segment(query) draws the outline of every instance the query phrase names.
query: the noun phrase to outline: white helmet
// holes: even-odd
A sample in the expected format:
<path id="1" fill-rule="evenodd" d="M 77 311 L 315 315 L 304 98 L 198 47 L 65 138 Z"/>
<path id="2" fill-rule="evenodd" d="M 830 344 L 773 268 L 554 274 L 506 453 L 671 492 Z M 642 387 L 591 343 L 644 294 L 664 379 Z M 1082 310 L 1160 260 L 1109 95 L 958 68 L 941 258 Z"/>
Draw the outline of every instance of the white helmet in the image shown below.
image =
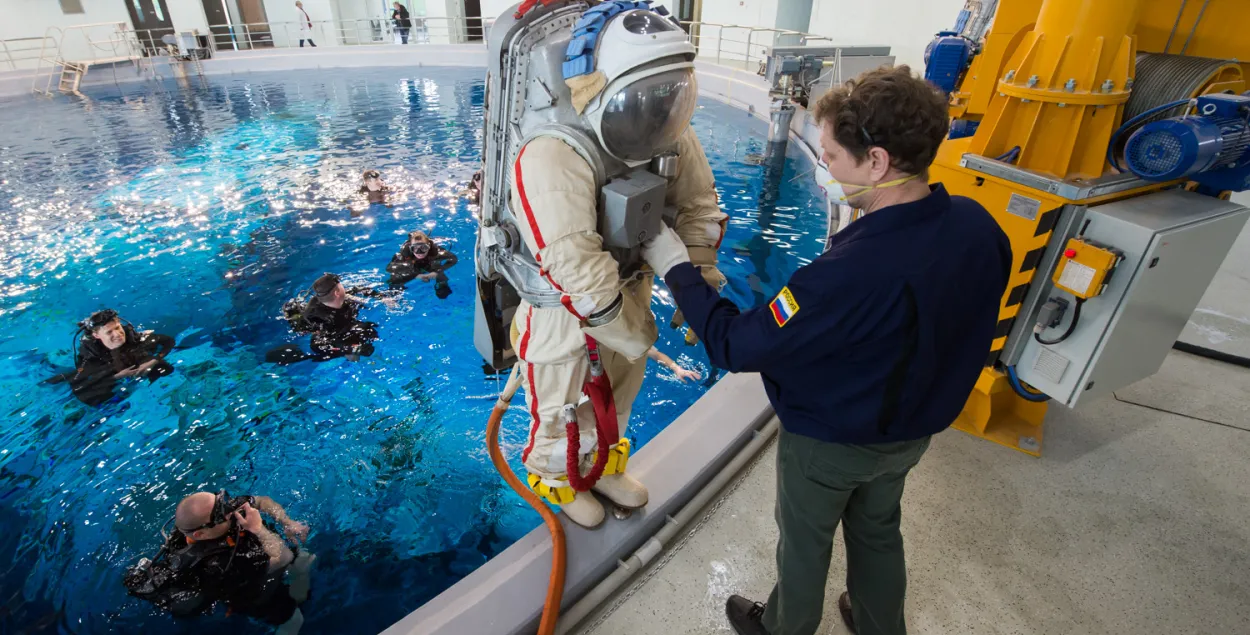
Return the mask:
<path id="1" fill-rule="evenodd" d="M 613 0 L 598 5 L 584 13 L 575 27 L 574 36 L 567 49 L 563 75 L 571 85 L 584 75 L 596 76 L 590 84 L 602 88 L 586 106 L 583 116 L 605 150 L 614 157 L 630 164 L 645 162 L 664 149 L 674 145 L 689 123 L 695 109 L 697 94 L 693 61 L 696 52 L 685 32 L 666 16 L 663 6 L 651 11 L 647 2 Z"/>

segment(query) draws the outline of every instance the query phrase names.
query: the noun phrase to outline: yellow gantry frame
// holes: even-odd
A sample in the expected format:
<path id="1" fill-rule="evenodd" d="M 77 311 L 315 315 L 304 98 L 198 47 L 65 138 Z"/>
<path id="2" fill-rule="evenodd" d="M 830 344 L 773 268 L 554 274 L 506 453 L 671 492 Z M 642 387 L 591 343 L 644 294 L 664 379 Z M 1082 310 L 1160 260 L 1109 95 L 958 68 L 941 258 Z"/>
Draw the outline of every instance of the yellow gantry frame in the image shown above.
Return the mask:
<path id="1" fill-rule="evenodd" d="M 993 158 L 1019 148 L 1015 166 L 1058 179 L 1083 182 L 1109 173 L 1105 158 L 1111 135 L 1122 122 L 1123 108 L 1131 93 L 1138 52 L 1169 53 L 1237 60 L 1250 60 L 1250 4 L 1240 0 L 1002 0 L 975 60 L 951 98 L 952 117 L 981 121 L 975 136 L 944 142 L 931 172 L 931 180 L 944 183 L 951 193 L 976 199 L 991 212 L 1010 239 L 1014 256 L 1012 275 L 1000 309 L 1000 321 L 989 359 L 955 427 L 1030 454 L 1039 455 L 1046 404 L 1026 400 L 1014 394 L 1004 374 L 994 368 L 1030 285 L 1045 280 L 1038 277 L 1038 260 L 1050 241 L 1060 209 L 1069 204 L 1089 205 L 1136 196 L 1173 184 L 1153 184 L 1096 199 L 1075 201 L 961 166 L 965 152 Z M 1198 93 L 1246 90 L 1244 73 L 1250 73 L 1250 61 L 1240 68 L 1233 63 L 1211 77 Z M 1006 212 L 1013 194 L 1040 201 L 1040 212 L 1033 220 Z"/>

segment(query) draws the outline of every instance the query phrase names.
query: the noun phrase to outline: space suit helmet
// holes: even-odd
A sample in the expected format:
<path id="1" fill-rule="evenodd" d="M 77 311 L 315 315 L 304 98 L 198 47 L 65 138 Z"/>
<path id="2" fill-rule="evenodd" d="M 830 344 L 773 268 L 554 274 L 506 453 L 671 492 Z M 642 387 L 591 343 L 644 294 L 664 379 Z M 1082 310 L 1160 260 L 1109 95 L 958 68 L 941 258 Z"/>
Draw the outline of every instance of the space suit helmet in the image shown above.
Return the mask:
<path id="1" fill-rule="evenodd" d="M 686 34 L 667 14 L 663 7 L 651 9 L 648 2 L 614 0 L 602 3 L 584 13 L 574 29 L 574 36 L 566 52 L 565 79 L 573 94 L 574 104 L 608 153 L 629 164 L 642 163 L 675 144 L 691 120 L 698 99 L 693 62 L 695 51 Z"/>

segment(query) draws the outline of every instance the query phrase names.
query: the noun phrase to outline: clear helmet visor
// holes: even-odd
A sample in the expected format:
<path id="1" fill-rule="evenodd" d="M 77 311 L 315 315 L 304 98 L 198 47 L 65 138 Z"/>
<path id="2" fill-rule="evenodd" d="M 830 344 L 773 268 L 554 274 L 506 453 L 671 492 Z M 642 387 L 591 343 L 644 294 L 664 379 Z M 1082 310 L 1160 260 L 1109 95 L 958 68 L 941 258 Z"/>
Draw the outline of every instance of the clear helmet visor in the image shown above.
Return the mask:
<path id="1" fill-rule="evenodd" d="M 690 121 L 696 104 L 697 92 L 692 68 L 680 68 L 641 78 L 627 85 L 606 99 L 599 127 L 605 149 L 617 158 L 627 161 L 645 161 L 653 157 L 658 151 L 675 143 Z"/>

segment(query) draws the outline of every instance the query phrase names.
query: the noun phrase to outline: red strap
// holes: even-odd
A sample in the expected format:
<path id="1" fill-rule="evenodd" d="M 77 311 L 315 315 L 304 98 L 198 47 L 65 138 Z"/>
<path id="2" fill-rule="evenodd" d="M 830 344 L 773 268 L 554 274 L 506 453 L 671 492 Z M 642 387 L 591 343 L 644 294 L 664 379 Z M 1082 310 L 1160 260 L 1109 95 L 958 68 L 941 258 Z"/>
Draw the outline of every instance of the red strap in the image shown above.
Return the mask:
<path id="1" fill-rule="evenodd" d="M 580 431 L 577 423 L 566 424 L 566 433 L 568 441 L 567 463 L 566 468 L 570 485 L 577 491 L 588 491 L 594 486 L 602 475 L 612 446 L 619 439 L 619 430 L 612 388 L 608 377 L 601 365 L 597 343 L 592 337 L 586 336 L 588 353 L 592 368 L 591 378 L 584 386 L 584 392 L 589 397 L 595 412 L 598 450 L 595 462 L 589 473 L 583 477 L 580 472 Z"/>
<path id="2" fill-rule="evenodd" d="M 518 9 L 514 14 L 514 19 L 521 19 L 525 14 L 539 4 L 539 0 L 525 0 L 518 8 Z M 549 6 L 560 0 L 541 0 L 541 3 L 545 6 Z"/>
<path id="3" fill-rule="evenodd" d="M 522 204 L 524 214 L 529 225 L 536 245 L 539 251 L 534 254 L 536 261 L 541 262 L 541 250 L 545 248 L 546 244 L 542 237 L 537 221 L 526 194 L 522 173 L 521 160 L 528 146 L 524 146 L 520 151 L 514 165 L 514 176 L 518 191 Z"/>

